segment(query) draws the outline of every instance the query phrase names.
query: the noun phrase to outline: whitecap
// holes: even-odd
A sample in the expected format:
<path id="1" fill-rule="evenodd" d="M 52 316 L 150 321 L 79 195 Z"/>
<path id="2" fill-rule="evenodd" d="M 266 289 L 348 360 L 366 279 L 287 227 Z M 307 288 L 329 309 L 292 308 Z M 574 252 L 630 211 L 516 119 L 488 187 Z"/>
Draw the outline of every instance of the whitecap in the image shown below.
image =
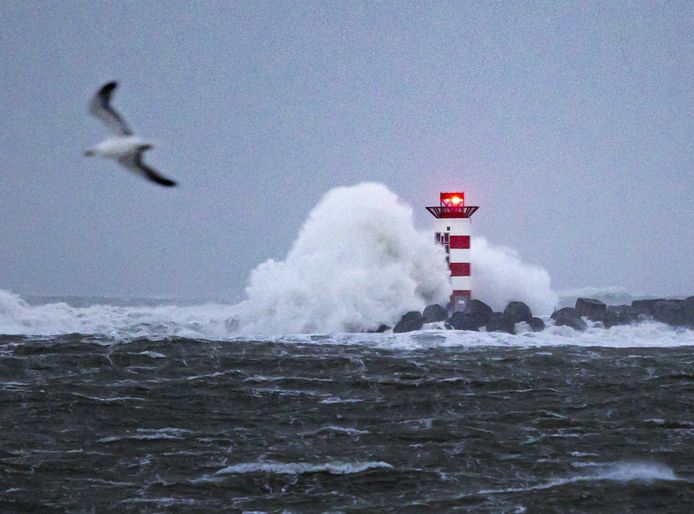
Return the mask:
<path id="1" fill-rule="evenodd" d="M 167 440 L 179 440 L 185 438 L 185 436 L 192 433 L 192 431 L 185 429 L 167 427 L 160 429 L 137 429 L 135 434 L 132 433 L 120 436 L 109 436 L 101 438 L 96 441 L 99 443 L 111 443 L 126 440 L 140 440 L 144 441 Z"/>
<path id="2" fill-rule="evenodd" d="M 602 482 L 606 481 L 623 482 L 642 482 L 647 484 L 657 481 L 688 481 L 677 476 L 672 468 L 664 464 L 655 462 L 618 462 L 607 464 L 595 464 L 591 470 L 590 463 L 586 463 L 590 472 L 565 478 L 559 478 L 538 484 L 522 487 L 480 490 L 474 493 L 462 496 L 469 496 L 506 494 L 549 489 L 579 482 Z"/>
<path id="3" fill-rule="evenodd" d="M 366 430 L 361 430 L 353 428 L 347 427 L 343 427 L 332 425 L 324 426 L 315 430 L 299 433 L 303 436 L 311 435 L 315 435 L 326 432 L 330 432 L 343 434 L 350 435 L 360 435 L 369 434 L 370 432 Z"/>
<path id="4" fill-rule="evenodd" d="M 262 473 L 298 475 L 312 473 L 327 473 L 335 475 L 356 474 L 372 469 L 391 469 L 394 467 L 387 462 L 379 461 L 356 462 L 352 463 L 335 461 L 321 464 L 298 463 L 260 462 L 242 463 L 226 467 L 216 472 L 215 476 L 234 474 Z"/>

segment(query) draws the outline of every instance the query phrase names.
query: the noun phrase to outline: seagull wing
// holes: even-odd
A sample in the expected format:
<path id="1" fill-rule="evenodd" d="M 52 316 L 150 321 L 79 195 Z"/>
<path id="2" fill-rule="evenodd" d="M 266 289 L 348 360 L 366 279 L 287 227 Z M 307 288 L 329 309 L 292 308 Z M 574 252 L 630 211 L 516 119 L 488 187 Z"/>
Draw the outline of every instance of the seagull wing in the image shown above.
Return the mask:
<path id="1" fill-rule="evenodd" d="M 143 151 L 139 151 L 138 153 L 128 155 L 118 159 L 119 163 L 130 170 L 157 184 L 168 187 L 176 185 L 176 182 L 162 176 L 157 171 L 143 163 L 142 158 Z"/>
<path id="2" fill-rule="evenodd" d="M 119 113 L 112 108 L 110 104 L 111 97 L 119 84 L 115 81 L 111 81 L 102 86 L 90 102 L 88 112 L 99 119 L 118 135 L 124 136 L 134 134 Z"/>

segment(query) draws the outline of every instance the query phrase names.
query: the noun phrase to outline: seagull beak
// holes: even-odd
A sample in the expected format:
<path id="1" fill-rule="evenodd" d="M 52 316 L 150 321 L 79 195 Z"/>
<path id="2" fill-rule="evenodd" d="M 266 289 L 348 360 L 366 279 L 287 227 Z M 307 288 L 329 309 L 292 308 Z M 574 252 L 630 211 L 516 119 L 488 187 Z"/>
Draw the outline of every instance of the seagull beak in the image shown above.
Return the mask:
<path id="1" fill-rule="evenodd" d="M 95 154 L 96 153 L 92 150 L 88 150 L 84 151 L 84 156 L 87 157 L 94 156 Z"/>

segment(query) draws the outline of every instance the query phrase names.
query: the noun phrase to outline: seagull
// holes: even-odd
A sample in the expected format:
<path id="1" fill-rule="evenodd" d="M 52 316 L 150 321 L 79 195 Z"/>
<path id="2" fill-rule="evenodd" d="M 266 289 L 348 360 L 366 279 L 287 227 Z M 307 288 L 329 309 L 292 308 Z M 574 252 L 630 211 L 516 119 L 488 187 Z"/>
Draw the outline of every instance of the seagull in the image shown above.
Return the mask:
<path id="1" fill-rule="evenodd" d="M 175 186 L 176 182 L 162 176 L 155 170 L 144 163 L 142 158 L 144 152 L 153 148 L 153 144 L 145 141 L 134 135 L 132 131 L 119 113 L 111 107 L 110 101 L 118 84 L 115 80 L 103 85 L 90 102 L 88 109 L 89 113 L 101 120 L 115 135 L 106 139 L 84 152 L 84 156 L 99 156 L 116 160 L 123 166 L 151 181 L 163 186 Z"/>

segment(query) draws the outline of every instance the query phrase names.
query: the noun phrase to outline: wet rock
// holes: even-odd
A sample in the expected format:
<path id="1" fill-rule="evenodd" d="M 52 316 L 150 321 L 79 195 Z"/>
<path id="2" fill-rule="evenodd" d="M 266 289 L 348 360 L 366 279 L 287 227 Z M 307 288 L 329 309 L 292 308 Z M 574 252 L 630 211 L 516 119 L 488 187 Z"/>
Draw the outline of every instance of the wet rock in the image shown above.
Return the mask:
<path id="1" fill-rule="evenodd" d="M 403 316 L 393 329 L 393 333 L 398 333 L 414 331 L 419 330 L 422 328 L 424 321 L 423 317 L 421 313 L 417 311 L 410 311 Z"/>
<path id="2" fill-rule="evenodd" d="M 382 333 L 390 329 L 390 327 L 384 324 L 380 324 L 378 328 L 372 332 L 378 333 Z"/>
<path id="3" fill-rule="evenodd" d="M 543 320 L 537 317 L 531 317 L 527 322 L 528 326 L 529 325 L 533 332 L 539 332 L 544 330 L 545 328 L 545 324 Z"/>
<path id="4" fill-rule="evenodd" d="M 459 311 L 453 313 L 450 318 L 449 322 L 455 329 L 460 330 L 468 330 L 477 331 L 478 327 L 475 322 L 472 315 L 467 312 Z"/>
<path id="5" fill-rule="evenodd" d="M 525 321 L 526 322 L 532 318 L 532 314 L 530 309 L 525 303 L 518 301 L 511 301 L 506 307 L 503 313 L 505 317 L 511 320 L 514 324 Z"/>
<path id="6" fill-rule="evenodd" d="M 636 300 L 632 301 L 631 306 L 636 314 L 651 317 L 653 316 L 653 309 L 656 303 L 665 299 L 659 298 L 661 299 L 656 299 Z"/>
<path id="7" fill-rule="evenodd" d="M 423 312 L 424 323 L 438 322 L 447 320 L 447 313 L 446 308 L 440 305 L 434 304 L 426 307 Z"/>
<path id="8" fill-rule="evenodd" d="M 494 312 L 490 317 L 486 326 L 487 332 L 506 332 L 511 334 L 515 334 L 515 327 L 513 321 L 508 317 L 504 314 L 499 312 Z"/>
<path id="9" fill-rule="evenodd" d="M 551 316 L 557 326 L 568 326 L 577 330 L 582 331 L 587 328 L 587 324 L 582 319 L 574 307 L 566 307 L 554 312 Z"/>
<path id="10" fill-rule="evenodd" d="M 658 321 L 674 326 L 681 326 L 685 324 L 685 300 L 661 300 L 654 305 L 653 310 L 653 318 Z"/>
<path id="11" fill-rule="evenodd" d="M 584 316 L 593 321 L 604 321 L 607 313 L 607 307 L 605 303 L 599 300 L 591 298 L 578 298 L 576 301 L 575 308 L 579 316 Z"/>
<path id="12" fill-rule="evenodd" d="M 550 317 L 554 320 L 561 316 L 568 315 L 574 316 L 578 316 L 577 311 L 572 307 L 565 307 L 558 310 L 554 311 Z"/>
<path id="13" fill-rule="evenodd" d="M 470 315 L 472 324 L 477 328 L 486 325 L 493 312 L 492 308 L 480 300 L 474 299 L 468 303 L 464 312 Z"/>
<path id="14" fill-rule="evenodd" d="M 608 306 L 606 310 L 605 318 L 603 322 L 606 328 L 619 325 L 626 325 L 634 323 L 638 319 L 639 311 L 632 306 L 624 305 L 614 305 L 612 306 Z"/>
<path id="15" fill-rule="evenodd" d="M 683 311 L 685 326 L 688 326 L 690 328 L 694 328 L 694 295 L 684 300 L 683 305 Z"/>

